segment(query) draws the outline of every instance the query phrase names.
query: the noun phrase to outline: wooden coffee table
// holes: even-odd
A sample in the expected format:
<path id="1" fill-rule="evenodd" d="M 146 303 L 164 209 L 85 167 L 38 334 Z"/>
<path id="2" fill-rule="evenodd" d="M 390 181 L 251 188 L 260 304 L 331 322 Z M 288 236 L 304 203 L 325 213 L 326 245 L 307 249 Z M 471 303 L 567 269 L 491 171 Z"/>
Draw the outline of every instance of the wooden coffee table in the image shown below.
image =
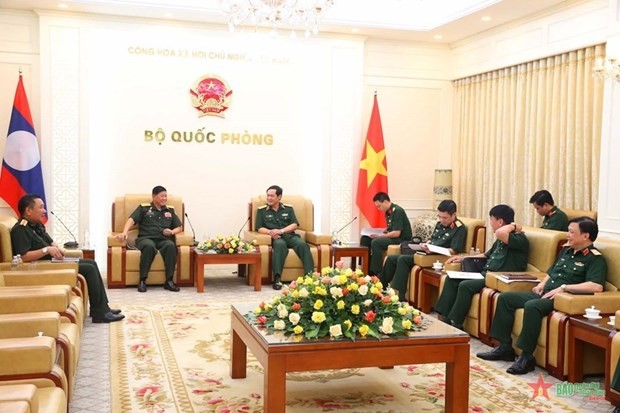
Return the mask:
<path id="1" fill-rule="evenodd" d="M 243 317 L 256 306 L 245 303 L 231 305 L 231 328 L 232 332 L 230 373 L 232 378 L 245 378 L 247 367 L 247 348 L 251 351 L 264 368 L 264 413 L 282 413 L 286 411 L 286 373 L 334 369 L 374 367 L 385 367 L 399 365 L 434 363 L 446 363 L 445 386 L 445 412 L 468 412 L 470 338 L 468 334 L 433 319 L 427 330 L 416 332 L 408 337 L 385 338 L 381 340 L 369 339 L 360 339 L 355 341 L 322 339 L 297 341 L 281 334 L 268 334 L 250 323 Z"/>
<path id="2" fill-rule="evenodd" d="M 364 274 L 368 274 L 369 258 L 369 252 L 368 247 L 361 246 L 357 245 L 332 245 L 332 266 L 335 266 L 335 263 L 346 257 L 353 257 L 352 262 L 351 269 L 356 270 L 356 258 L 362 258 L 362 270 Z"/>
<path id="3" fill-rule="evenodd" d="M 254 291 L 261 291 L 262 276 L 261 255 L 259 252 L 252 253 L 232 254 L 209 254 L 196 251 L 194 259 L 194 271 L 196 283 L 196 288 L 198 293 L 204 293 L 204 266 L 208 264 L 249 264 L 251 268 L 248 275 L 250 277 L 250 284 L 254 284 Z"/>
<path id="4" fill-rule="evenodd" d="M 421 298 L 420 307 L 421 311 L 428 314 L 431 310 L 432 305 L 431 301 L 432 293 L 435 288 L 439 291 L 441 280 L 442 275 L 444 274 L 442 270 L 438 271 L 431 268 L 423 268 L 421 272 L 421 284 L 420 282 L 421 290 Z"/>

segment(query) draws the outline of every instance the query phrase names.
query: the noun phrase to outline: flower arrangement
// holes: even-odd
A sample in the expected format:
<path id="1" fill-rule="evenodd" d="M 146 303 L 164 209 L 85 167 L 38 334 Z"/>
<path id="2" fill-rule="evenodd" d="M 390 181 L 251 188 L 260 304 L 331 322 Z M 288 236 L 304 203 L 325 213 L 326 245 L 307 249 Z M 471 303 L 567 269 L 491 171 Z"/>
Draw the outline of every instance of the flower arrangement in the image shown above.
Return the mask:
<path id="1" fill-rule="evenodd" d="M 225 237 L 218 235 L 214 238 L 202 241 L 195 248 L 204 253 L 227 254 L 237 254 L 255 252 L 256 248 L 256 239 L 251 242 L 246 242 L 236 235 L 232 235 Z"/>
<path id="2" fill-rule="evenodd" d="M 375 276 L 364 275 L 360 270 L 345 269 L 340 261 L 335 268 L 324 267 L 320 273 L 309 274 L 294 281 L 268 302 L 262 302 L 254 311 L 247 314 L 246 318 L 256 325 L 265 327 L 270 332 L 281 331 L 288 335 L 293 335 L 310 339 L 330 336 L 335 339 L 345 337 L 351 340 L 361 337 L 372 337 L 378 339 L 383 335 L 391 336 L 406 335 L 413 331 L 425 329 L 428 323 L 419 311 L 408 304 L 399 302 L 397 293 L 391 288 L 384 291 L 381 281 Z"/>

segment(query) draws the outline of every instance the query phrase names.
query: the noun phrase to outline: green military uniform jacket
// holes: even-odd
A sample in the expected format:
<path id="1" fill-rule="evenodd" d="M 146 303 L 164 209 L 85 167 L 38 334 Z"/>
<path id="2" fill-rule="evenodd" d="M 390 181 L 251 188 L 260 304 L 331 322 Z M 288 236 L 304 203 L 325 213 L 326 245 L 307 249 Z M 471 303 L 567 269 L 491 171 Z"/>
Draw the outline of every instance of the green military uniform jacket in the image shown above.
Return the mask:
<path id="1" fill-rule="evenodd" d="M 264 205 L 258 208 L 257 212 L 255 229 L 257 230 L 263 227 L 269 229 L 281 229 L 293 223 L 299 225 L 299 224 L 292 206 L 287 204 L 280 203 L 277 212 L 268 205 Z"/>
<path id="2" fill-rule="evenodd" d="M 559 231 L 568 231 L 568 216 L 555 205 L 551 210 L 544 218 L 541 227 L 543 229 L 547 229 Z"/>
<path id="3" fill-rule="evenodd" d="M 399 237 L 403 240 L 411 240 L 412 236 L 412 231 L 410 222 L 403 208 L 393 203 L 392 203 L 390 208 L 385 212 L 385 217 L 387 225 L 386 233 L 387 232 L 398 230 L 401 232 Z"/>
<path id="4" fill-rule="evenodd" d="M 527 261 L 529 249 L 529 242 L 524 233 L 519 233 L 511 232 L 509 236 L 507 244 L 497 239 L 490 249 L 485 253 L 487 261 L 482 271 L 483 276 L 488 271 L 524 271 L 527 266 Z"/>
<path id="5" fill-rule="evenodd" d="M 166 205 L 159 210 L 151 203 L 143 203 L 132 213 L 130 217 L 135 222 L 139 224 L 139 232 L 138 237 L 146 237 L 154 239 L 168 239 L 170 238 L 163 235 L 164 228 L 173 229 L 181 226 L 182 224 L 175 212 L 174 207 Z"/>
<path id="6" fill-rule="evenodd" d="M 607 263 L 601 252 L 591 245 L 576 252 L 570 247 L 564 247 L 561 251 L 554 263 L 547 271 L 550 278 L 546 283 L 544 289 L 544 293 L 559 287 L 563 284 L 577 284 L 589 281 L 599 284 L 604 287 L 607 274 Z"/>
<path id="7" fill-rule="evenodd" d="M 25 255 L 27 252 L 40 249 L 51 246 L 54 241 L 46 231 L 44 224 L 31 224 L 25 219 L 20 219 L 14 226 L 11 231 L 11 241 L 14 255 L 15 254 Z M 48 260 L 52 258 L 49 254 L 39 258 L 42 260 Z"/>
<path id="8" fill-rule="evenodd" d="M 466 226 L 458 218 L 456 221 L 447 226 L 443 226 L 440 222 L 437 222 L 429 243 L 438 246 L 452 249 L 457 252 L 463 252 L 465 248 L 466 236 L 467 235 Z"/>

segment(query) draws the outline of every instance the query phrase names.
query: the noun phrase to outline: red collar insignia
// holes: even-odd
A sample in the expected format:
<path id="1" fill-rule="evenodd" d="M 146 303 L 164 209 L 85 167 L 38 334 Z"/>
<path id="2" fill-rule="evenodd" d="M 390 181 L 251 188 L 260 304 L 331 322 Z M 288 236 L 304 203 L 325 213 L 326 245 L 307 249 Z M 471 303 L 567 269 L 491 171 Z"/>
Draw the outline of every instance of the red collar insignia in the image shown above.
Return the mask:
<path id="1" fill-rule="evenodd" d="M 582 250 L 582 254 L 585 256 L 590 252 L 588 248 L 584 248 L 586 249 Z"/>
<path id="2" fill-rule="evenodd" d="M 455 225 L 455 224 L 453 221 L 450 225 L 450 229 L 454 229 Z"/>

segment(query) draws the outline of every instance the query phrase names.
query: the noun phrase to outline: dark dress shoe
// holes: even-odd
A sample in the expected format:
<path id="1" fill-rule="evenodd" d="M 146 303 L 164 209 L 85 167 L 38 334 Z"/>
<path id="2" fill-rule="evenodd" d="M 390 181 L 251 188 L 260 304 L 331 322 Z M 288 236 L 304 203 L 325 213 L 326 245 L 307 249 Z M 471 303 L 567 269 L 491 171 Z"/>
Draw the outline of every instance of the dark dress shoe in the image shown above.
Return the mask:
<path id="1" fill-rule="evenodd" d="M 283 285 L 281 281 L 281 280 L 280 276 L 276 276 L 274 279 L 273 285 L 272 286 L 274 290 L 281 290 Z"/>
<path id="2" fill-rule="evenodd" d="M 108 311 L 113 314 L 116 315 L 120 314 L 122 312 L 121 309 L 113 309 L 109 308 Z"/>
<path id="3" fill-rule="evenodd" d="M 477 357 L 486 360 L 494 361 L 498 360 L 505 361 L 515 361 L 515 353 L 513 348 L 507 348 L 499 346 L 490 351 L 486 352 L 477 353 Z"/>
<path id="4" fill-rule="evenodd" d="M 93 323 L 109 323 L 119 321 L 125 318 L 125 316 L 121 314 L 114 314 L 110 311 L 105 314 L 106 315 L 100 316 L 94 316 L 92 320 Z"/>
<path id="5" fill-rule="evenodd" d="M 166 281 L 166 283 L 164 285 L 164 289 L 168 290 L 169 291 L 177 292 L 181 290 L 180 289 L 174 282 L 170 280 L 171 281 Z"/>
<path id="6" fill-rule="evenodd" d="M 138 286 L 138 292 L 146 292 L 147 290 L 147 286 L 145 281 L 144 280 L 140 280 Z"/>
<path id="7" fill-rule="evenodd" d="M 508 374 L 521 375 L 526 374 L 534 370 L 536 362 L 534 357 L 531 355 L 526 355 L 522 354 L 513 365 L 506 370 Z"/>

